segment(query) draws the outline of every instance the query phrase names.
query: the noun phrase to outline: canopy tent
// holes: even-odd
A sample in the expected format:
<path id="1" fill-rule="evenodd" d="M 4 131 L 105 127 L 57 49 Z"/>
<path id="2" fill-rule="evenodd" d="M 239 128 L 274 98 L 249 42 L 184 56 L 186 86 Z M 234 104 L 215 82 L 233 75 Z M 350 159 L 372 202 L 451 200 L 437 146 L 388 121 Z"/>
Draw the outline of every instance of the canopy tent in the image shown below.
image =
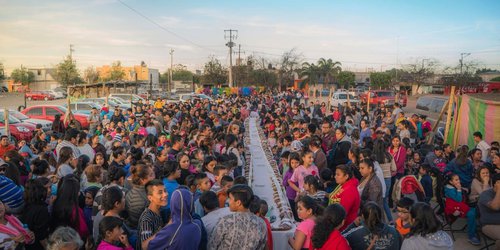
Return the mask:
<path id="1" fill-rule="evenodd" d="M 467 145 L 472 149 L 475 145 L 473 133 L 477 131 L 481 132 L 485 141 L 489 143 L 500 140 L 500 97 L 497 92 L 491 94 L 465 94 L 458 97 L 458 102 L 455 107 L 453 120 L 452 120 L 446 143 L 449 143 L 454 148 L 460 145 Z"/>

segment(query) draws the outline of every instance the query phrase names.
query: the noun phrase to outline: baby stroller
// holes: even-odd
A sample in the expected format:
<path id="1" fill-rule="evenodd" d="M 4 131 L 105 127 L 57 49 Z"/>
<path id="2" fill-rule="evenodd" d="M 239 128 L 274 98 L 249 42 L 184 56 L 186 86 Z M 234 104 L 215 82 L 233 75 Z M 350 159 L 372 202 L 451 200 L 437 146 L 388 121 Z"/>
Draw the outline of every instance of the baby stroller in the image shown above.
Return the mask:
<path id="1" fill-rule="evenodd" d="M 425 192 L 421 184 L 414 175 L 407 175 L 396 181 L 393 191 L 392 196 L 393 201 L 397 202 L 403 197 L 409 198 L 417 202 L 425 202 Z"/>

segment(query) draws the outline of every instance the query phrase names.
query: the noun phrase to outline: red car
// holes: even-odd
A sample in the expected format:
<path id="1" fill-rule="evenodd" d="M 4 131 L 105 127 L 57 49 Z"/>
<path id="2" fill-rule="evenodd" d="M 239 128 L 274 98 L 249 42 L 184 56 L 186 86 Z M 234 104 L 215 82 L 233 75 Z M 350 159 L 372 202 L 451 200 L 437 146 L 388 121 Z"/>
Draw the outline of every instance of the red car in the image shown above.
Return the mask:
<path id="1" fill-rule="evenodd" d="M 26 93 L 25 94 L 26 98 L 29 100 L 46 100 L 44 101 L 50 100 L 54 100 L 55 98 L 54 96 L 48 93 L 41 91 L 34 91 Z"/>
<path id="2" fill-rule="evenodd" d="M 15 138 L 16 141 L 22 140 L 26 140 L 28 142 L 32 139 L 33 135 L 33 131 L 35 130 L 35 125 L 24 123 L 14 117 L 9 115 L 9 129 L 11 136 Z M 0 127 L 4 127 L 5 123 L 3 111 L 1 112 L 0 113 Z"/>
<path id="3" fill-rule="evenodd" d="M 395 102 L 395 93 L 391 90 L 370 90 L 361 95 L 360 95 L 362 103 L 367 103 L 368 99 L 368 92 L 370 95 L 370 106 L 383 104 L 387 106 L 393 106 Z M 401 104 L 401 106 L 405 107 L 407 103 L 407 99 L 406 95 L 404 95 L 400 94 L 398 100 L 399 104 Z"/>
<path id="4" fill-rule="evenodd" d="M 36 106 L 32 106 L 25 109 L 20 112 L 24 114 L 31 118 L 54 121 L 55 117 L 58 113 L 61 117 L 61 120 L 63 120 L 67 111 L 65 107 L 58 105 L 38 105 Z M 89 128 L 88 115 L 83 114 L 73 113 L 73 115 L 83 130 Z"/>

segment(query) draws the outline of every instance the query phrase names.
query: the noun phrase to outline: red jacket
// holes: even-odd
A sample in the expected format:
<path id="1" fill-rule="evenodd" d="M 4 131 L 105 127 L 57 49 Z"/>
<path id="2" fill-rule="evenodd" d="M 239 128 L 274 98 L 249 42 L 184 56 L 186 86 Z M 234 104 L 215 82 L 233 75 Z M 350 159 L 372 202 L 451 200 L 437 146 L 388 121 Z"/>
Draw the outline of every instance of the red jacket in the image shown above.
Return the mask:
<path id="1" fill-rule="evenodd" d="M 317 248 L 316 250 L 334 250 L 332 249 L 339 250 L 350 250 L 351 248 L 348 243 L 346 239 L 341 235 L 339 230 L 333 230 L 335 231 L 331 232 L 327 240 L 323 245 L 321 248 Z M 310 250 L 316 249 L 311 246 Z"/>
<path id="2" fill-rule="evenodd" d="M 262 216 L 261 218 L 265 221 L 266 226 L 267 230 L 267 242 L 268 248 L 269 250 L 273 250 L 273 243 L 271 227 L 270 223 L 267 218 L 266 218 Z"/>
<path id="3" fill-rule="evenodd" d="M 361 201 L 359 192 L 357 188 L 359 182 L 356 178 L 352 178 L 342 185 L 340 185 L 330 194 L 329 199 L 329 204 L 339 203 L 344 208 L 346 212 L 346 216 L 344 224 L 340 229 L 342 231 L 348 226 L 357 218 L 360 205 Z"/>
<path id="4" fill-rule="evenodd" d="M 6 152 L 13 150 L 15 150 L 15 146 L 11 144 L 9 144 L 9 145 L 5 147 L 0 145 L 0 158 L 4 158 Z"/>

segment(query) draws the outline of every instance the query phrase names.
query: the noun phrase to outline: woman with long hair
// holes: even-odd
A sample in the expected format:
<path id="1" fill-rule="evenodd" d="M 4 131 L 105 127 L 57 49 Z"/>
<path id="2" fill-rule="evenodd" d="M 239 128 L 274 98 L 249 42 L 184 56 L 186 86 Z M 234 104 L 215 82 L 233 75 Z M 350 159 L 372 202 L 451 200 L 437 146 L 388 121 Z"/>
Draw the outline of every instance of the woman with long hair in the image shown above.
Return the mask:
<path id="1" fill-rule="evenodd" d="M 367 202 L 362 208 L 360 214 L 361 214 L 360 219 L 351 224 L 347 229 L 342 232 L 344 236 L 353 250 L 378 249 L 400 249 L 402 241 L 401 235 L 399 233 L 395 228 L 383 223 L 383 213 L 380 206 L 373 202 Z"/>
<path id="2" fill-rule="evenodd" d="M 58 226 L 69 226 L 76 230 L 82 238 L 86 238 L 89 234 L 89 233 L 83 214 L 83 210 L 79 207 L 80 185 L 77 177 L 71 174 L 65 176 L 60 179 L 57 190 L 57 197 L 54 202 L 50 229 L 52 233 Z"/>
<path id="3" fill-rule="evenodd" d="M 48 195 L 48 191 L 43 182 L 41 177 L 37 179 L 31 179 L 26 182 L 24 193 L 25 207 L 21 216 L 21 220 L 26 224 L 27 224 L 29 229 L 34 232 L 35 239 L 33 243 L 25 246 L 26 250 L 32 250 L 43 249 L 47 244 L 47 240 L 49 233 L 50 215 L 48 209 L 48 205 L 46 201 Z"/>
<path id="4" fill-rule="evenodd" d="M 363 177 L 360 182 L 358 186 L 358 190 L 361 198 L 361 207 L 365 203 L 370 201 L 374 202 L 381 207 L 383 207 L 383 194 L 382 185 L 378 177 L 376 176 L 375 171 L 374 162 L 370 159 L 364 159 L 359 164 L 360 168 L 360 172 Z"/>
<path id="5" fill-rule="evenodd" d="M 391 180 L 392 176 L 396 176 L 397 167 L 395 163 L 394 159 L 391 154 L 387 152 L 384 141 L 381 139 L 376 139 L 374 142 L 374 148 L 373 153 L 376 160 L 379 164 L 383 172 L 384 180 L 386 187 L 392 186 Z M 383 208 L 389 222 L 393 222 L 393 218 L 389 207 L 388 198 L 390 194 L 388 188 L 386 190 L 384 197 L 384 204 Z"/>
<path id="6" fill-rule="evenodd" d="M 476 171 L 476 173 L 475 177 L 472 181 L 471 187 L 471 191 L 469 197 L 469 201 L 470 203 L 474 203 L 478 201 L 479 197 L 480 194 L 484 191 L 492 187 L 491 178 L 490 176 L 491 174 L 489 169 L 488 166 L 480 166 Z"/>
<path id="7" fill-rule="evenodd" d="M 474 169 L 472 165 L 472 161 L 468 157 L 468 146 L 464 145 L 458 148 L 458 153 L 455 159 L 448 163 L 444 171 L 445 174 L 452 173 L 458 175 L 460 179 L 461 184 L 463 189 L 464 187 L 469 194 L 472 181 L 474 174 Z"/>
<path id="8" fill-rule="evenodd" d="M 437 250 L 449 250 L 453 249 L 453 241 L 449 235 L 441 229 L 441 221 L 436 216 L 432 208 L 427 203 L 415 203 L 410 209 L 410 214 L 411 228 L 409 233 L 403 243 L 401 249 L 406 250 L 420 250 L 424 249 Z"/>
<path id="9" fill-rule="evenodd" d="M 331 204 L 324 210 L 323 215 L 319 216 L 316 220 L 316 224 L 313 229 L 312 236 L 311 240 L 313 249 L 322 250 L 334 249 L 345 250 L 351 249 L 348 243 L 345 238 L 341 234 L 339 230 L 344 224 L 345 220 L 346 212 L 342 206 L 338 204 Z"/>
<path id="10" fill-rule="evenodd" d="M 359 183 L 357 179 L 353 176 L 353 172 L 351 168 L 345 165 L 338 165 L 336 169 L 335 176 L 335 180 L 338 185 L 329 196 L 329 204 L 340 204 L 344 209 L 346 214 L 345 219 L 345 223 L 340 227 L 340 231 L 344 229 L 354 221 L 357 217 L 360 205 L 360 195 L 357 189 Z"/>
<path id="11" fill-rule="evenodd" d="M 152 167 L 145 164 L 138 163 L 138 164 L 131 166 L 131 172 L 132 188 L 126 195 L 126 209 L 128 213 L 129 217 L 127 219 L 126 223 L 129 227 L 133 228 L 137 228 L 139 218 L 141 214 L 147 206 L 148 202 L 147 196 L 145 188 L 145 184 L 156 177 Z"/>
<path id="12" fill-rule="evenodd" d="M 56 171 L 55 171 L 59 178 L 61 178 L 67 175 L 72 174 L 73 174 L 76 168 L 78 163 L 78 158 L 73 157 L 73 151 L 71 147 L 62 147 L 59 152 L 59 159 L 56 166 Z"/>

